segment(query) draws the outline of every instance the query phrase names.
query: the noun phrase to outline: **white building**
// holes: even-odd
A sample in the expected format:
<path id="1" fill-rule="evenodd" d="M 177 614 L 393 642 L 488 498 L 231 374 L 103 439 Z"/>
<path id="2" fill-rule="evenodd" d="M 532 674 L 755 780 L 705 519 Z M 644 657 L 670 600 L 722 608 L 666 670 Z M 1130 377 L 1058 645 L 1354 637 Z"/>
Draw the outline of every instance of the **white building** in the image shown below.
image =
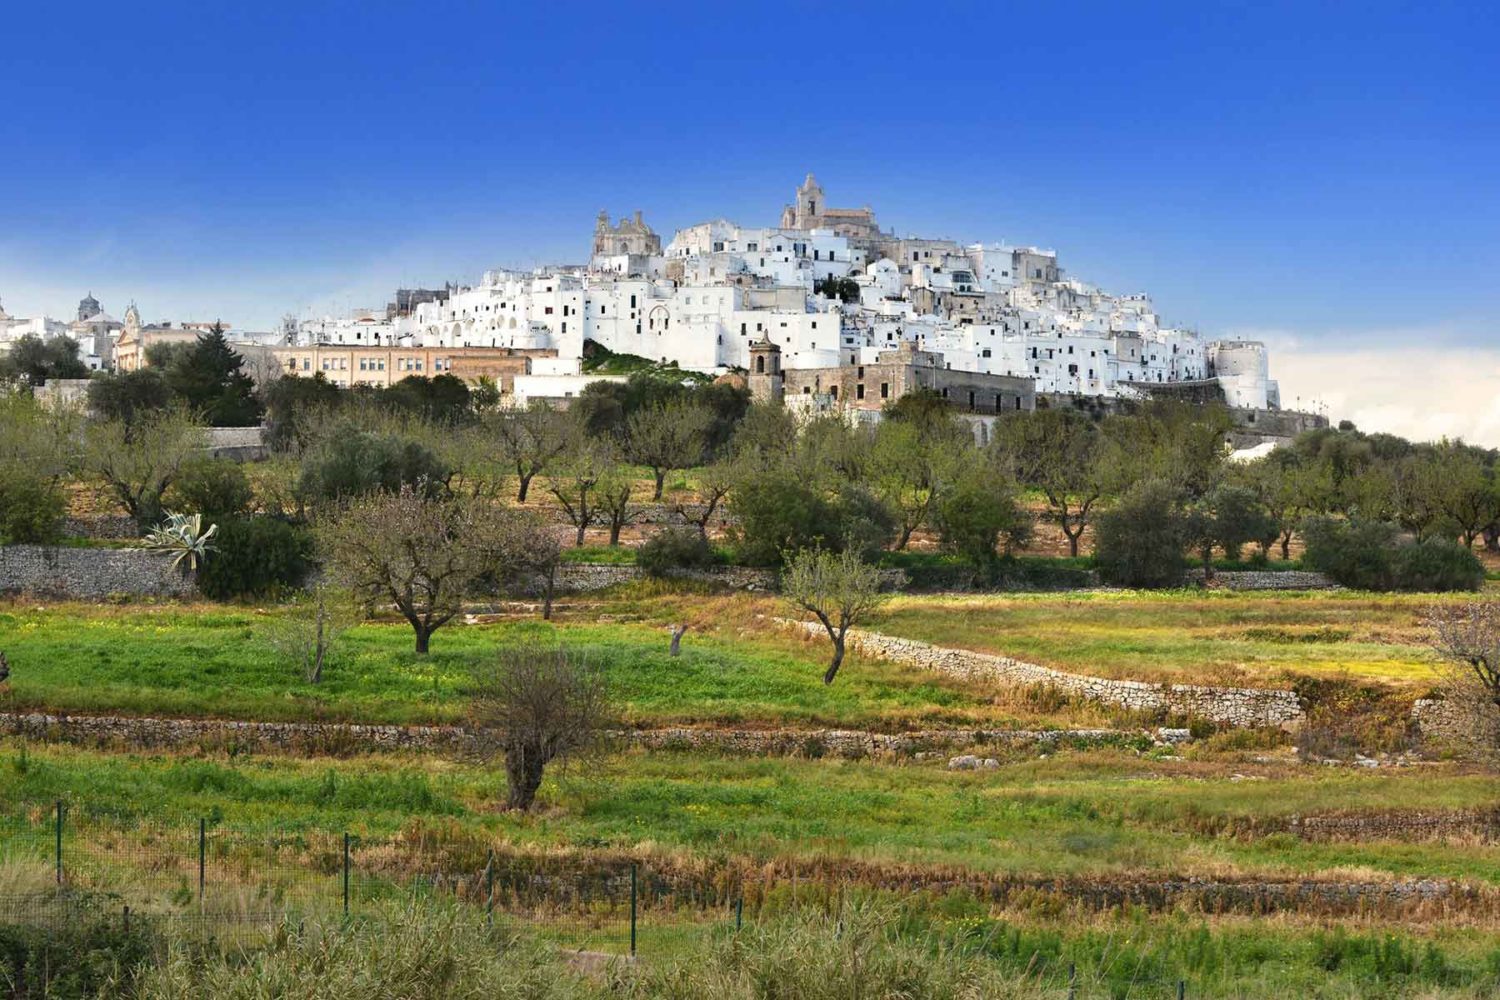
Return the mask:
<path id="1" fill-rule="evenodd" d="M 775 227 L 747 227 L 719 218 L 679 229 L 665 248 L 638 213 L 615 224 L 602 212 L 596 223 L 590 266 L 488 271 L 477 286 L 452 289 L 442 300 L 421 302 L 405 313 L 371 313 L 301 323 L 298 342 L 555 350 L 561 359 L 581 358 L 586 340 L 612 350 L 711 374 L 749 366 L 749 343 L 766 337 L 779 348 L 786 370 L 867 363 L 904 340 L 942 355 L 951 369 L 1033 378 L 1037 392 L 1089 396 L 1139 396 L 1158 386 L 1216 381 L 1231 405 L 1260 408 L 1278 404 L 1262 344 L 1204 342 L 1195 331 L 1164 323 L 1144 294 L 1114 295 L 1066 276 L 1053 249 L 899 236 L 878 229 L 871 209 L 829 209 L 822 189 L 810 174 Z M 820 293 L 828 279 L 852 278 L 858 295 L 849 302 Z"/>

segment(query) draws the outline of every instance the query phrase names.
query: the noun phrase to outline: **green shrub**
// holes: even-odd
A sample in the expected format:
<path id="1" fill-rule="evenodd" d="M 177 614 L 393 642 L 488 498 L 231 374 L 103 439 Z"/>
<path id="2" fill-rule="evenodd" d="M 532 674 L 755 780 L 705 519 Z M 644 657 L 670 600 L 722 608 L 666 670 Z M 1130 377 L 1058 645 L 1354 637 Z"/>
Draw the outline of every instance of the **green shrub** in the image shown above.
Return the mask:
<path id="1" fill-rule="evenodd" d="M 657 532 L 643 543 L 636 551 L 636 564 L 648 575 L 659 577 L 667 575 L 671 570 L 700 570 L 709 568 L 717 561 L 712 546 L 696 529 L 685 527 L 670 527 Z"/>
<path id="2" fill-rule="evenodd" d="M 1422 541 L 1399 546 L 1392 555 L 1392 570 L 1397 590 L 1420 592 L 1475 591 L 1481 587 L 1484 579 L 1484 567 L 1472 551 L 1450 540 L 1444 539 L 1427 539 Z"/>
<path id="3" fill-rule="evenodd" d="M 311 568 L 313 547 L 310 534 L 304 527 L 271 517 L 239 517 L 221 520 L 210 552 L 198 577 L 198 587 L 209 598 L 220 600 L 259 596 L 300 585 Z"/>
<path id="4" fill-rule="evenodd" d="M 299 495 L 311 502 L 328 502 L 351 499 L 379 491 L 395 493 L 405 484 L 428 496 L 440 495 L 452 472 L 433 451 L 420 442 L 393 435 L 381 435 L 347 428 L 336 433 L 304 461 L 298 485 Z"/>
<path id="5" fill-rule="evenodd" d="M 731 495 L 730 507 L 738 519 L 736 538 L 740 560 L 752 565 L 779 565 L 783 553 L 821 547 L 835 552 L 850 546 L 872 560 L 895 535 L 895 519 L 890 510 L 866 489 L 844 482 L 837 491 L 827 491 L 809 482 L 794 468 L 768 470 L 747 478 Z"/>
<path id="6" fill-rule="evenodd" d="M 1350 588 L 1382 591 L 1393 590 L 1418 592 L 1476 590 L 1482 585 L 1485 570 L 1473 552 L 1447 539 L 1404 540 L 1396 526 L 1385 522 L 1312 518 L 1302 528 L 1306 546 L 1303 564 Z"/>
<path id="7" fill-rule="evenodd" d="M 1395 547 L 1399 532 L 1395 526 L 1385 522 L 1341 520 L 1325 517 L 1307 519 L 1301 530 L 1306 547 L 1303 560 L 1305 566 L 1351 588 L 1371 590 L 1390 590 L 1394 585 L 1390 556 Z"/>
<path id="8" fill-rule="evenodd" d="M 1096 522 L 1095 558 L 1104 582 L 1133 587 L 1168 587 L 1181 584 L 1184 578 L 1183 550 L 1188 540 L 1187 527 L 1176 492 L 1168 483 L 1149 479 L 1131 488 L 1116 506 L 1100 515 Z"/>
<path id="9" fill-rule="evenodd" d="M 91 1000 L 109 985 L 127 996 L 138 975 L 157 950 L 155 926 L 147 919 L 135 918 L 127 929 L 112 906 L 109 912 L 93 900 L 73 898 L 64 903 L 41 896 L 34 901 L 10 900 L 17 914 L 25 913 L 25 921 L 0 923 L 0 990 L 6 997 L 40 997 Z"/>
<path id="10" fill-rule="evenodd" d="M 35 544 L 52 544 L 60 539 L 63 519 L 66 511 L 66 500 L 62 491 L 53 480 L 12 471 L 9 475 L 0 475 L 0 544 L 30 543 Z"/>
<path id="11" fill-rule="evenodd" d="M 229 518 L 247 514 L 253 500 L 253 491 L 240 464 L 228 460 L 202 457 L 185 464 L 173 486 L 173 498 L 167 507 L 191 513 L 199 513 L 210 519 Z"/>

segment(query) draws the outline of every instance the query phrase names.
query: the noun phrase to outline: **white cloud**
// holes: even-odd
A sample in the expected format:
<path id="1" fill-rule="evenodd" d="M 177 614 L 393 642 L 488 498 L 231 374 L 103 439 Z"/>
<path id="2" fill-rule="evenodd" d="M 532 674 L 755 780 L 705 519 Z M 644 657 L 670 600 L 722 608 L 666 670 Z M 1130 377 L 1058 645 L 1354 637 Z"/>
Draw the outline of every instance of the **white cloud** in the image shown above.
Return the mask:
<path id="1" fill-rule="evenodd" d="M 1324 344 L 1311 344 L 1288 335 L 1259 335 L 1268 345 L 1272 378 L 1279 380 L 1283 407 L 1309 409 L 1319 403 L 1332 421 L 1351 420 L 1362 430 L 1388 432 L 1415 440 L 1458 438 L 1489 447 L 1500 447 L 1500 350 L 1454 344 L 1434 331 L 1411 331 L 1402 336 L 1357 337 L 1345 334 Z M 1341 346 L 1363 343 L 1372 346 Z"/>

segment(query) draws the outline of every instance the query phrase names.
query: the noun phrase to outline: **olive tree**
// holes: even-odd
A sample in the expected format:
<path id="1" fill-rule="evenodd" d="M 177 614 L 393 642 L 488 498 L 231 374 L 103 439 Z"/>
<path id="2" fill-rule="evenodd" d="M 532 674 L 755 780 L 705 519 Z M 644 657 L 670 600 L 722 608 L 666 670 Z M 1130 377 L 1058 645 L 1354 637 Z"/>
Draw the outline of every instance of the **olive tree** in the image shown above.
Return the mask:
<path id="1" fill-rule="evenodd" d="M 833 647 L 832 659 L 822 678 L 825 684 L 832 684 L 844 659 L 848 630 L 867 618 L 887 598 L 880 590 L 880 573 L 877 567 L 863 560 L 853 547 L 837 553 L 818 548 L 799 551 L 790 557 L 782 575 L 782 597 L 793 607 L 813 615 L 824 628 Z"/>
<path id="2" fill-rule="evenodd" d="M 1011 465 L 1019 482 L 1040 492 L 1045 497 L 1049 516 L 1057 523 L 1068 541 L 1070 556 L 1078 557 L 1081 538 L 1096 506 L 1109 487 L 1111 451 L 1105 448 L 1097 425 L 1080 412 L 1060 410 L 1042 410 L 997 422 L 997 447 Z"/>
<path id="3" fill-rule="evenodd" d="M 202 451 L 205 443 L 204 431 L 186 413 L 170 410 L 141 416 L 131 424 L 116 420 L 99 420 L 88 422 L 82 435 L 80 461 L 84 470 L 102 480 L 108 491 L 135 521 L 143 534 L 162 519 L 162 497 L 188 460 Z"/>
<path id="4" fill-rule="evenodd" d="M 709 433 L 714 419 L 713 414 L 707 407 L 688 401 L 670 400 L 664 403 L 636 410 L 625 421 L 623 443 L 626 456 L 631 461 L 651 468 L 654 479 L 653 500 L 661 500 L 666 475 L 673 470 L 688 468 L 701 463 L 708 451 Z"/>
<path id="5" fill-rule="evenodd" d="M 575 546 L 583 546 L 587 528 L 599 518 L 603 504 L 599 492 L 600 483 L 615 472 L 617 464 L 612 447 L 602 441 L 582 439 L 570 446 L 549 469 L 548 490 L 565 518 L 576 529 Z"/>
<path id="6" fill-rule="evenodd" d="M 576 422 L 570 419 L 566 413 L 554 409 L 543 400 L 532 400 L 527 406 L 501 410 L 490 416 L 485 423 L 493 432 L 502 455 L 514 468 L 518 479 L 517 502 L 526 502 L 532 480 L 563 452 L 581 431 Z"/>
<path id="7" fill-rule="evenodd" d="M 396 493 L 376 493 L 349 503 L 338 515 L 321 519 L 314 532 L 333 578 L 346 586 L 369 607 L 391 604 L 414 629 L 416 653 L 427 654 L 432 634 L 462 611 L 462 600 L 486 580 L 516 572 L 519 554 L 542 528 L 538 518 L 526 512 L 467 497 L 430 498 L 405 485 Z"/>
<path id="8" fill-rule="evenodd" d="M 530 810 L 549 764 L 588 753 L 602 746 L 611 715 L 609 698 L 602 675 L 575 652 L 536 646 L 503 647 L 493 667 L 477 673 L 471 691 L 471 710 L 482 752 L 503 756 L 508 785 L 507 809 Z"/>

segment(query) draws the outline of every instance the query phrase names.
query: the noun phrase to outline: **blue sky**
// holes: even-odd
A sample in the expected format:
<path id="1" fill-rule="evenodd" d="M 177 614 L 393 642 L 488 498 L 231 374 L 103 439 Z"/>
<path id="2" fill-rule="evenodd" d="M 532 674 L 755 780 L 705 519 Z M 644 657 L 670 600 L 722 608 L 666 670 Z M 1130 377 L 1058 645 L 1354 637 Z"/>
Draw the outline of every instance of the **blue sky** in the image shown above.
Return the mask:
<path id="1" fill-rule="evenodd" d="M 1338 396 L 1391 367 L 1411 378 L 1415 344 L 1470 352 L 1471 407 L 1500 394 L 1497 323 L 1500 313 L 1500 61 L 1493 46 L 1500 20 L 1492 4 L 885 4 L 370 4 L 12 4 L 0 18 L 7 42 L 0 69 L 0 299 L 12 314 L 67 313 L 89 289 L 117 316 L 133 297 L 148 320 L 222 317 L 241 328 L 269 328 L 282 313 L 383 304 L 392 285 L 475 278 L 486 266 L 583 259 L 595 212 L 642 210 L 660 232 L 716 215 L 769 225 L 806 171 L 815 169 L 833 204 L 870 204 L 897 231 L 1054 246 L 1069 272 L 1115 291 L 1149 290 L 1166 318 L 1218 334 L 1257 334 L 1273 342 L 1273 372 L 1331 401 L 1362 414 L 1389 402 Z M 1500 408 L 1479 425 L 1427 424 L 1410 432 L 1500 436 Z"/>

